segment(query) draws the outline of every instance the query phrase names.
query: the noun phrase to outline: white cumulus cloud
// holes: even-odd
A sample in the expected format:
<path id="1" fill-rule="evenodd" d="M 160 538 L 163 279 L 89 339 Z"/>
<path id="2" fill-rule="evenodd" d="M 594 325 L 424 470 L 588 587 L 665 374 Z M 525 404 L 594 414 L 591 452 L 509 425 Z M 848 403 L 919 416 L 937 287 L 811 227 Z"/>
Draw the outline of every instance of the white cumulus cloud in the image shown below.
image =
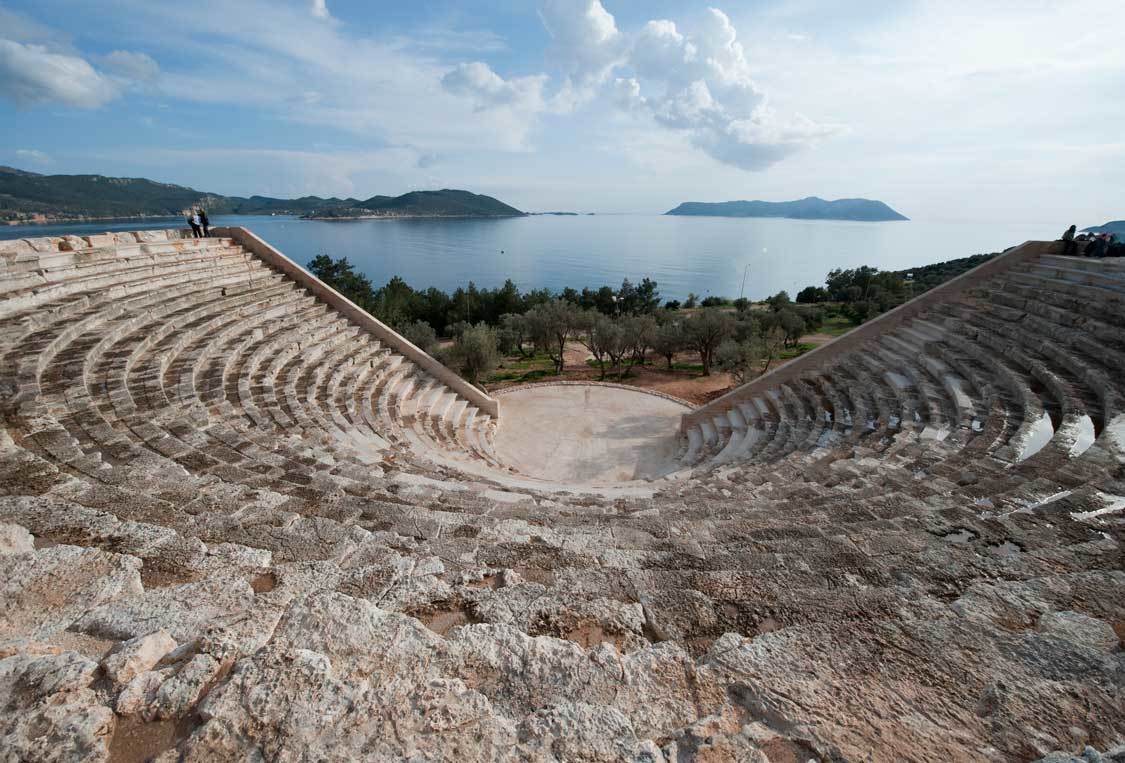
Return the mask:
<path id="1" fill-rule="evenodd" d="M 745 170 L 761 170 L 838 130 L 835 126 L 818 124 L 802 116 L 782 117 L 769 107 L 765 93 L 757 86 L 735 27 L 723 12 L 712 7 L 690 31 L 681 30 L 671 19 L 653 19 L 631 34 L 619 30 L 613 17 L 598 0 L 543 0 L 539 15 L 552 39 L 551 56 L 560 64 L 564 78 L 549 98 L 545 94 L 547 75 L 506 80 L 482 62 L 461 64 L 442 80 L 447 91 L 472 96 L 479 110 L 519 104 L 527 114 L 546 110 L 561 114 L 592 102 L 598 93 L 605 94 L 607 102 L 649 118 L 659 127 L 679 133 L 693 146 L 718 161 Z"/>
<path id="2" fill-rule="evenodd" d="M 119 95 L 118 87 L 108 78 L 99 73 L 82 57 L 52 52 L 42 45 L 20 43 L 0 38 L 0 94 L 23 106 L 55 102 L 80 108 L 97 108 Z"/>
<path id="3" fill-rule="evenodd" d="M 623 49 L 623 36 L 618 29 L 614 18 L 598 0 L 545 0 L 540 7 L 540 17 L 552 40 L 552 56 L 558 60 L 569 75 L 584 79 L 601 79 L 617 61 Z"/>
<path id="4" fill-rule="evenodd" d="M 544 109 L 543 86 L 547 79 L 546 75 L 536 75 L 505 80 L 483 62 L 461 63 L 442 78 L 442 85 L 448 92 L 472 98 L 479 109 L 500 106 L 511 107 L 522 111 L 535 112 Z"/>
<path id="5" fill-rule="evenodd" d="M 687 132 L 693 144 L 718 161 L 748 170 L 761 170 L 836 130 L 833 126 L 819 125 L 803 117 L 781 118 L 768 106 L 766 96 L 756 85 L 735 27 L 722 11 L 711 8 L 699 28 L 690 34 L 681 32 L 671 20 L 650 20 L 636 37 L 626 62 L 636 76 L 618 82 L 618 94 L 625 88 L 626 102 L 634 108 L 646 108 L 660 126 Z"/>
<path id="6" fill-rule="evenodd" d="M 328 9 L 326 0 L 311 0 L 311 5 L 310 7 L 311 13 L 314 17 L 324 19 L 330 18 L 330 14 Z"/>

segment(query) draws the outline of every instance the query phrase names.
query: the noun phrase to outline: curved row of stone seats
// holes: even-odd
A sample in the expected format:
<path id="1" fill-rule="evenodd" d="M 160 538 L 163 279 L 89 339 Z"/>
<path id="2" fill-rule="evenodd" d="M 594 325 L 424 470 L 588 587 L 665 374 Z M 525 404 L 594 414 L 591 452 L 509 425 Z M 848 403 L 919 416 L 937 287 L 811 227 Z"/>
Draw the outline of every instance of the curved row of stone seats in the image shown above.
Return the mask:
<path id="1" fill-rule="evenodd" d="M 1113 346 L 1099 354 L 1097 340 L 1080 331 L 1085 320 L 1067 319 L 1058 306 L 1076 298 L 1057 291 L 1097 279 L 1088 263 L 1071 271 L 1053 257 L 1047 262 L 1005 273 L 950 302 L 941 303 L 845 355 L 807 372 L 797 385 L 782 383 L 720 413 L 694 422 L 686 431 L 685 465 L 699 469 L 739 459 L 748 464 L 768 463 L 796 450 L 817 452 L 829 420 L 843 418 L 856 441 L 884 441 L 897 432 L 911 432 L 923 438 L 955 438 L 964 448 L 998 457 L 1012 462 L 1034 457 L 1036 466 L 1078 455 L 1121 416 L 1119 383 L 1122 353 Z M 1044 274 L 1079 274 L 1053 280 L 1054 306 L 1025 321 L 1026 312 L 1011 307 L 1009 286 Z M 1101 288 L 1103 317 L 1114 322 L 1125 312 L 1112 286 Z M 844 387 L 850 407 L 839 410 L 840 396 L 835 387 Z M 822 377 L 833 381 L 832 392 L 820 392 Z M 1021 306 L 1036 298 L 1030 294 L 1022 296 Z"/>
<path id="2" fill-rule="evenodd" d="M 76 320 L 52 326 L 39 334 L 53 334 L 49 351 L 43 352 L 39 335 L 23 347 L 24 357 L 35 361 L 34 370 L 18 363 L 15 384 L 26 388 L 24 397 L 39 398 L 39 378 L 71 380 L 48 390 L 41 402 L 55 405 L 77 395 L 82 381 L 95 380 L 89 391 L 95 404 L 84 407 L 85 413 L 100 412 L 103 420 L 91 424 L 103 437 L 111 431 L 112 452 L 122 453 L 122 439 L 186 457 L 179 437 L 161 431 L 161 416 L 176 418 L 201 403 L 220 406 L 221 416 L 244 415 L 258 428 L 291 429 L 295 420 L 307 436 L 326 434 L 342 439 L 366 463 L 374 462 L 388 442 L 377 435 L 374 449 L 354 433 L 341 430 L 330 413 L 316 405 L 315 383 L 332 377 L 335 363 L 350 362 L 366 351 L 367 339 L 328 312 L 311 306 L 294 314 L 276 331 L 262 337 L 271 304 L 277 304 L 282 314 L 293 307 L 286 294 L 293 287 L 227 239 L 176 240 L 152 244 L 155 234 L 145 234 L 146 242 L 129 246 L 116 237 L 116 245 L 79 252 L 83 273 L 61 272 L 67 280 L 67 293 L 78 295 L 71 302 L 90 305 Z M 159 277 L 127 285 L 138 295 L 104 308 L 121 290 L 114 276 L 130 280 L 138 268 L 126 266 L 138 256 Z M 61 295 L 59 285 L 47 282 L 35 294 L 18 294 L 23 303 Z M 212 339 L 239 349 L 218 368 L 209 353 L 216 348 Z M 370 391 L 336 389 L 337 395 L 363 401 Z M 426 444 L 459 448 L 464 440 L 443 438 Z M 166 276 L 181 279 L 174 298 L 168 298 Z M 210 379 L 196 397 L 196 382 L 201 368 Z M 96 444 L 83 427 L 76 441 L 90 447 Z M 312 353 L 301 353 L 301 335 L 315 345 Z M 372 428 L 394 428 L 398 422 L 377 420 Z M 11 314 L 16 326 L 25 323 L 23 310 Z M 23 338 L 18 331 L 5 331 L 17 345 Z M 196 421 L 206 427 L 210 420 L 196 411 Z M 286 368 L 282 360 L 289 355 L 300 359 Z M 208 460 L 206 454 L 192 453 L 192 462 Z M 179 378 L 167 376 L 171 367 L 181 368 Z M 57 308 L 48 314 L 62 317 L 71 313 Z M 83 284 L 97 287 L 92 296 L 83 291 Z M 183 367 L 190 365 L 191 377 L 185 377 Z M 38 252 L 36 262 L 50 256 Z M 157 413 L 151 422 L 145 412 Z"/>

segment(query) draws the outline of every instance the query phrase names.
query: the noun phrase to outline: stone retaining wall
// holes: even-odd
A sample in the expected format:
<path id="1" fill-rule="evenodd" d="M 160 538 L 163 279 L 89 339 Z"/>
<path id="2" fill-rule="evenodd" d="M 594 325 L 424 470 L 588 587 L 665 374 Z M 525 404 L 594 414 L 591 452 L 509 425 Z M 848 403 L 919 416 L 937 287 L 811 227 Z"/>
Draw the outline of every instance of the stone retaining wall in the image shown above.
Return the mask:
<path id="1" fill-rule="evenodd" d="M 272 267 L 291 278 L 319 299 L 422 369 L 482 411 L 495 418 L 499 418 L 499 402 L 459 376 L 389 327 L 382 323 L 247 229 L 240 227 L 212 228 L 212 235 L 231 238 Z"/>
<path id="2" fill-rule="evenodd" d="M 493 396 L 500 396 L 513 392 L 529 389 L 535 389 L 556 386 L 599 386 L 620 389 L 660 397 L 690 409 L 694 407 L 692 403 L 683 399 L 655 390 L 617 383 L 592 380 L 560 380 L 556 381 L 527 383 L 503 388 L 493 392 Z"/>
<path id="3" fill-rule="evenodd" d="M 1005 272 L 1041 255 L 1060 252 L 1062 245 L 1058 242 L 1040 242 L 1030 241 L 1017 246 L 965 273 L 857 327 L 846 334 L 799 357 L 733 390 L 684 416 L 680 427 L 683 433 L 696 423 L 723 413 L 781 384 L 787 383 L 834 361 L 842 355 L 855 351 L 867 342 L 892 331 L 938 303 L 947 301 L 999 274 Z"/>

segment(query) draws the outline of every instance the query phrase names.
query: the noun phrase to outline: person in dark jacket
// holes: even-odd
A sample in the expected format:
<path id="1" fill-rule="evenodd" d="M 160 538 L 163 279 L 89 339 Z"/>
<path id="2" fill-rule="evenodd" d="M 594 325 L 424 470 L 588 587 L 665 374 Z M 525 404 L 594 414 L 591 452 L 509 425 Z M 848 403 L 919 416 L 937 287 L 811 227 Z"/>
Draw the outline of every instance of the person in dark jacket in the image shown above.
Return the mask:
<path id="1" fill-rule="evenodd" d="M 1092 243 L 1085 252 L 1086 256 L 1101 258 L 1108 256 L 1109 244 L 1109 236 L 1104 234 L 1096 237 Z"/>
<path id="2" fill-rule="evenodd" d="M 201 209 L 199 212 L 199 216 L 201 224 L 203 237 L 209 237 L 209 220 L 207 214 L 205 210 Z"/>
<path id="3" fill-rule="evenodd" d="M 1064 233 L 1061 238 L 1061 240 L 1064 244 L 1063 254 L 1069 256 L 1077 253 L 1078 249 L 1075 239 L 1076 229 L 1076 225 L 1072 224 Z"/>
<path id="4" fill-rule="evenodd" d="M 194 238 L 200 238 L 202 234 L 201 229 L 200 221 L 198 213 L 193 210 L 193 211 L 188 214 L 187 221 L 191 228 Z"/>

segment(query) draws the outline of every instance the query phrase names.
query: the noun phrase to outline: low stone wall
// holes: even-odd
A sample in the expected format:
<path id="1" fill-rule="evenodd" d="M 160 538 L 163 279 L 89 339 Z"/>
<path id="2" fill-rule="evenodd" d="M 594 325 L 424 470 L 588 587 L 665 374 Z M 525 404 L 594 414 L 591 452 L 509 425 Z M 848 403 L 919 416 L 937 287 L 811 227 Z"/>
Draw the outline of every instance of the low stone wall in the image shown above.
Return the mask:
<path id="1" fill-rule="evenodd" d="M 482 411 L 495 418 L 499 418 L 499 403 L 452 371 L 338 292 L 317 278 L 246 228 L 238 227 L 212 228 L 212 235 L 231 238 L 275 269 L 291 278 L 319 299 L 428 373 Z"/>
<path id="2" fill-rule="evenodd" d="M 660 391 L 618 383 L 593 380 L 555 380 L 557 381 L 533 382 L 507 387 L 492 391 L 494 396 L 500 397 L 506 394 L 523 390 L 560 386 L 598 386 L 624 390 L 659 397 L 691 409 L 694 405 L 688 401 Z"/>
<path id="3" fill-rule="evenodd" d="M 775 369 L 737 388 L 684 416 L 680 430 L 686 432 L 692 425 L 725 412 L 769 390 L 829 364 L 845 354 L 855 351 L 868 341 L 890 332 L 916 317 L 936 304 L 947 301 L 997 275 L 1012 269 L 1041 255 L 1061 252 L 1062 243 L 1029 241 L 1017 246 L 965 273 L 859 326 L 838 338 Z"/>

